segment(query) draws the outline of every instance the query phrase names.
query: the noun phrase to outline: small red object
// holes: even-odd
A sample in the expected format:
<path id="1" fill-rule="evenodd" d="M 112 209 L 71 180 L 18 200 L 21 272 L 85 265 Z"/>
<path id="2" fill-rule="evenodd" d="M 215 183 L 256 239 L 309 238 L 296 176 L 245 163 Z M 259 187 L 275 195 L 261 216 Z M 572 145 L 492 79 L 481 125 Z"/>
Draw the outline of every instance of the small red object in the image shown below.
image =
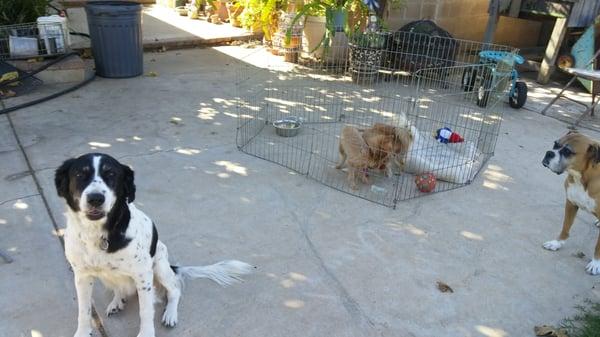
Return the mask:
<path id="1" fill-rule="evenodd" d="M 464 140 L 458 133 L 454 132 L 453 132 L 450 137 L 449 139 L 449 143 L 459 143 L 464 141 Z"/>
<path id="2" fill-rule="evenodd" d="M 415 183 L 420 192 L 427 193 L 431 192 L 435 189 L 436 183 L 436 178 L 433 173 L 424 173 L 416 175 L 415 178 Z"/>

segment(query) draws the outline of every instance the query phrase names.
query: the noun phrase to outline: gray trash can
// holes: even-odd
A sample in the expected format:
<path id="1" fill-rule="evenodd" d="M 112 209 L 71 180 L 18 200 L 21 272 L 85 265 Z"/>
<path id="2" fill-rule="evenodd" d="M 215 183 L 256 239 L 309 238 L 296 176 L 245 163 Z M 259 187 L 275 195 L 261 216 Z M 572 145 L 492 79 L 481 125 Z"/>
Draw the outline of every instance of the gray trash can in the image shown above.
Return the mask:
<path id="1" fill-rule="evenodd" d="M 92 46 L 92 51 L 95 61 L 97 75 L 110 78 L 123 78 L 139 76 L 143 73 L 143 50 L 141 26 L 142 5 L 134 2 L 116 1 L 92 1 L 87 3 L 85 7 Z"/>

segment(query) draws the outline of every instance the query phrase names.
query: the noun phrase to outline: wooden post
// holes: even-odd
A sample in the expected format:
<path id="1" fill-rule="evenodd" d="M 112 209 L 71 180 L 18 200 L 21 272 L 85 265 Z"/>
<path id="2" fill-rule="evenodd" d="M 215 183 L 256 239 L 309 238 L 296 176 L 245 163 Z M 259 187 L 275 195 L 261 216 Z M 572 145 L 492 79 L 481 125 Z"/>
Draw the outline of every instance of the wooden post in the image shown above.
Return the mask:
<path id="1" fill-rule="evenodd" d="M 541 84 L 547 84 L 554 69 L 554 66 L 563 40 L 567 30 L 567 26 L 568 18 L 557 18 L 554 26 L 552 34 L 547 46 L 543 61 L 540 67 L 540 70 L 538 75 L 537 82 Z"/>
<path id="2" fill-rule="evenodd" d="M 515 18 L 519 16 L 522 0 L 512 0 L 511 3 L 508 15 L 511 17 L 515 17 Z"/>
<path id="3" fill-rule="evenodd" d="M 500 0 L 490 0 L 490 5 L 488 10 L 489 16 L 487 25 L 486 30 L 484 36 L 484 43 L 492 43 L 497 26 L 499 18 L 499 12 Z"/>

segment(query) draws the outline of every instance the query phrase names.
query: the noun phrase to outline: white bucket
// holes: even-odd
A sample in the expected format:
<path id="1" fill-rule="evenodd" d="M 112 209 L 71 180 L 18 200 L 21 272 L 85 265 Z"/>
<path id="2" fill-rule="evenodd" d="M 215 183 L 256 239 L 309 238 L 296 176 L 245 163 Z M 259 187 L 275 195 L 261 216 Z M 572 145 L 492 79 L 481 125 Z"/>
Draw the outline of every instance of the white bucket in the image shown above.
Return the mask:
<path id="1" fill-rule="evenodd" d="M 322 57 L 324 49 L 322 45 L 320 46 L 318 45 L 322 42 L 326 29 L 326 22 L 325 17 L 311 16 L 307 16 L 306 19 L 303 31 L 303 48 L 302 53 L 304 57 L 310 57 L 312 56 L 318 58 L 318 59 Z M 317 45 L 319 47 L 317 50 Z"/>
<path id="2" fill-rule="evenodd" d="M 37 21 L 40 39 L 44 41 L 45 49 L 45 53 L 49 55 L 61 53 L 65 53 L 69 48 L 71 42 L 67 24 L 67 18 L 56 15 L 52 15 L 50 16 L 38 17 Z"/>
<path id="3" fill-rule="evenodd" d="M 10 56 L 14 58 L 38 56 L 38 39 L 29 37 L 21 37 L 9 36 L 9 44 Z"/>

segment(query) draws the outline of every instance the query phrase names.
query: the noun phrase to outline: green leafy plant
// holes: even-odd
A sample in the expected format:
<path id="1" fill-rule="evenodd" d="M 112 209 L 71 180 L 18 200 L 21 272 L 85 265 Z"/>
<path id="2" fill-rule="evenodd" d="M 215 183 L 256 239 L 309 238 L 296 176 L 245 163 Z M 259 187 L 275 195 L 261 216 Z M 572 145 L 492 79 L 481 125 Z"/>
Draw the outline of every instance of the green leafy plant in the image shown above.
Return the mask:
<path id="1" fill-rule="evenodd" d="M 264 0 L 262 4 L 261 14 L 260 17 L 260 21 L 266 40 L 271 40 L 272 36 L 276 29 L 279 16 L 279 11 L 283 9 L 288 4 L 287 0 Z"/>
<path id="2" fill-rule="evenodd" d="M 0 25 L 22 24 L 23 23 L 35 22 L 39 16 L 43 16 L 47 14 L 47 8 L 51 1 L 52 0 L 0 0 Z"/>
<path id="3" fill-rule="evenodd" d="M 245 8 L 240 17 L 241 22 L 243 27 L 253 30 L 262 29 L 265 34 L 266 39 L 270 40 L 277 26 L 280 11 L 286 7 L 288 3 L 288 0 L 242 0 L 239 4 Z"/>
<path id="4" fill-rule="evenodd" d="M 584 304 L 576 307 L 578 313 L 572 317 L 564 320 L 561 325 L 568 331 L 568 337 L 600 337 L 600 303 L 586 300 Z"/>
<path id="5" fill-rule="evenodd" d="M 242 13 L 240 17 L 241 22 L 243 27 L 247 29 L 253 29 L 257 24 L 260 24 L 260 19 L 262 7 L 262 0 L 242 0 L 241 4 L 242 3 L 244 7 L 244 11 Z"/>

